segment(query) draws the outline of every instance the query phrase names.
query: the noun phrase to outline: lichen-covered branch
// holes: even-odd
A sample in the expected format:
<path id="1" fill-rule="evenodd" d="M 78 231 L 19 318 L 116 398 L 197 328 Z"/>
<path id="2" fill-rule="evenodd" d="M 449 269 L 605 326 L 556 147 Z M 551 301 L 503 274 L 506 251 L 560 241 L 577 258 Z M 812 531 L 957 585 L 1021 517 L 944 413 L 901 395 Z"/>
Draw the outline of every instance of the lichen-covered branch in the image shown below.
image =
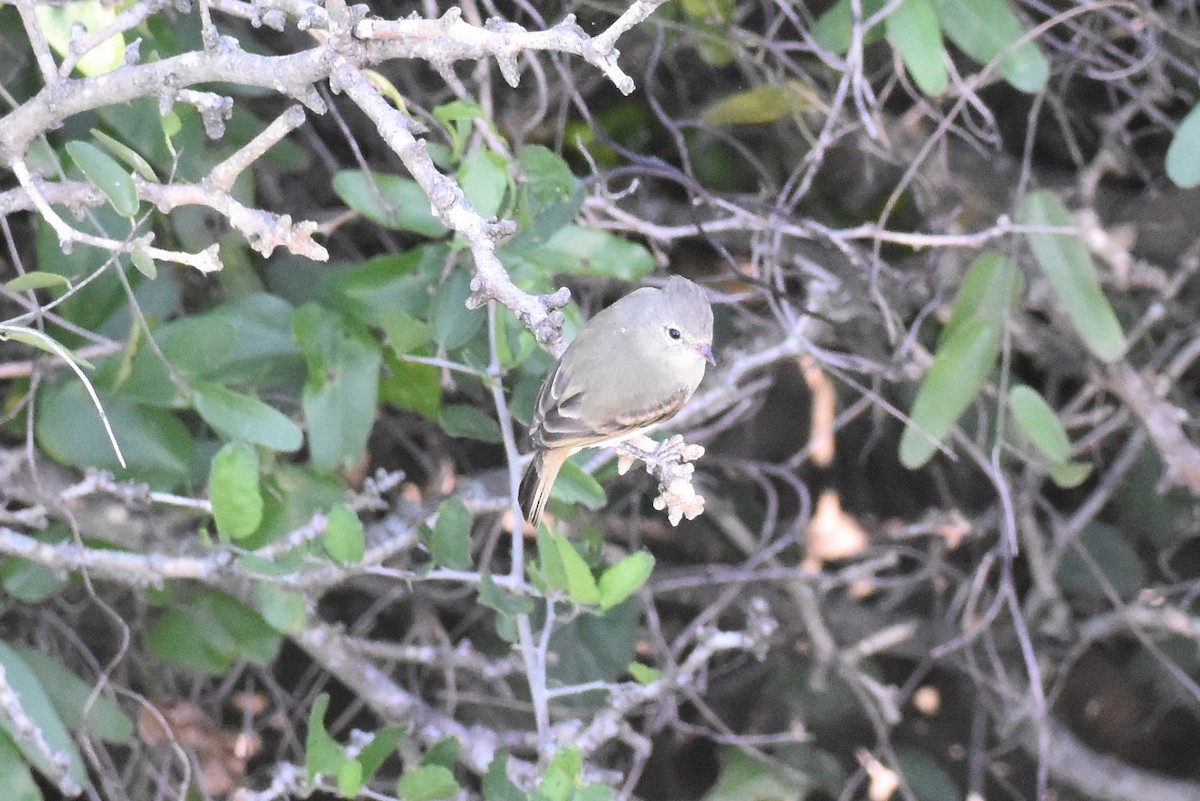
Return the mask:
<path id="1" fill-rule="evenodd" d="M 472 282 L 473 296 L 470 304 L 478 306 L 489 300 L 497 300 L 512 311 L 542 342 L 556 352 L 562 348 L 562 314 L 558 310 L 570 297 L 565 288 L 549 295 L 535 296 L 516 288 L 496 253 L 497 245 L 515 230 L 510 224 L 482 218 L 475 210 L 456 181 L 440 172 L 429 155 L 424 142 L 414 137 L 410 118 L 387 102 L 366 76 L 347 61 L 341 60 L 331 74 L 332 85 L 345 92 L 375 124 L 381 137 L 401 159 L 410 173 L 431 200 L 433 210 L 447 225 L 467 238 L 475 262 L 476 274 Z"/>

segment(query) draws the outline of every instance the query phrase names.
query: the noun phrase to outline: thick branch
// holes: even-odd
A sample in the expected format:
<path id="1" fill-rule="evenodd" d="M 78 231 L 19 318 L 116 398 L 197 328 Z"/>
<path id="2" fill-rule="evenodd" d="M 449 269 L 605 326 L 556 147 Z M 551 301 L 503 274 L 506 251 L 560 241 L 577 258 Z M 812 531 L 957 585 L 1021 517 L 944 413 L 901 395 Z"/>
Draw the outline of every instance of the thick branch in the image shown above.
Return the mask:
<path id="1" fill-rule="evenodd" d="M 104 106 L 117 105 L 142 97 L 156 96 L 170 105 L 181 88 L 201 83 L 227 82 L 276 90 L 296 99 L 315 111 L 322 112 L 325 108 L 311 85 L 327 76 L 327 49 L 319 47 L 288 56 L 261 56 L 245 52 L 229 40 L 213 51 L 187 53 L 147 64 L 122 68 L 101 76 L 85 79 L 65 79 L 46 87 L 34 97 L 0 119 L 0 165 L 10 165 L 24 154 L 34 138 L 74 115 Z"/>
<path id="2" fill-rule="evenodd" d="M 620 35 L 647 17 L 665 0 L 640 0 L 628 9 L 617 22 L 600 36 L 593 39 L 575 22 L 575 15 L 569 14 L 558 24 L 544 31 L 529 31 L 519 25 L 493 19 L 481 27 L 462 21 L 460 9 L 452 8 L 438 20 L 412 19 L 387 20 L 365 19 L 357 24 L 354 34 L 363 39 L 376 41 L 372 53 L 387 57 L 401 54 L 422 58 L 436 65 L 446 65 L 458 60 L 477 60 L 491 56 L 495 58 L 506 81 L 515 88 L 519 82 L 518 58 L 523 52 L 536 50 L 564 52 L 580 56 L 603 72 L 623 94 L 629 95 L 634 89 L 634 82 L 617 64 L 619 53 L 614 46 Z"/>

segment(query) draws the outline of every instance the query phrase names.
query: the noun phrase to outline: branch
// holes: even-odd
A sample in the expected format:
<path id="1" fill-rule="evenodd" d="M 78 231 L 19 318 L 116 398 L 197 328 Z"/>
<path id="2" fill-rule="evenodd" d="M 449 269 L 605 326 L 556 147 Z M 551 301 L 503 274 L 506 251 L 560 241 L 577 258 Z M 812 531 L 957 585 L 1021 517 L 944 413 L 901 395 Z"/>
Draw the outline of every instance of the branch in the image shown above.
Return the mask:
<path id="1" fill-rule="evenodd" d="M 222 267 L 219 257 L 219 245 L 214 244 L 196 253 L 166 250 L 151 246 L 154 236 L 150 233 L 122 241 L 85 233 L 70 226 L 50 205 L 40 192 L 24 161 L 18 160 L 12 164 L 13 171 L 30 200 L 41 215 L 54 230 L 64 251 L 68 252 L 75 243 L 85 244 L 114 253 L 132 253 L 137 250 L 142 250 L 153 258 L 192 267 L 203 273 L 219 271 Z"/>
<path id="2" fill-rule="evenodd" d="M 1139 801 L 1144 798 L 1159 801 L 1192 801 L 1200 796 L 1200 784 L 1160 775 L 1137 767 L 1115 757 L 1096 752 L 1081 742 L 1067 727 L 1050 717 L 1042 724 L 1048 728 L 1049 751 L 1047 767 L 1052 775 L 1073 787 L 1084 796 L 1095 801 Z M 1029 751 L 1037 753 L 1036 736 L 1032 735 L 1026 738 Z"/>
<path id="3" fill-rule="evenodd" d="M 332 626 L 316 625 L 294 636 L 295 641 L 316 661 L 350 689 L 384 720 L 407 723 L 411 733 L 429 746 L 449 736 L 457 737 L 461 745 L 458 760 L 479 775 L 485 774 L 500 744 L 496 732 L 479 725 L 467 726 L 427 705 L 423 700 L 407 691 L 381 670 L 363 659 L 349 643 L 344 635 Z M 510 758 L 509 767 L 525 778 L 534 775 L 534 766 L 524 761 Z"/>
<path id="4" fill-rule="evenodd" d="M 49 84 L 56 83 L 57 73 L 49 45 L 36 20 L 33 0 L 17 0 L 16 4 L 22 20 L 25 30 L 44 80 Z"/>
<path id="5" fill-rule="evenodd" d="M 654 508 L 660 510 L 667 509 L 669 522 L 675 527 L 684 518 L 692 520 L 704 512 L 704 498 L 695 491 L 692 481 L 695 466 L 691 463 L 703 456 L 705 449 L 697 444 L 687 445 L 680 434 L 659 443 L 645 436 L 623 443 L 618 450 L 618 473 L 624 475 L 636 460 L 643 461 L 648 472 L 659 480 L 660 495 L 654 499 Z"/>
<path id="6" fill-rule="evenodd" d="M 1177 485 L 1186 489 L 1193 495 L 1200 496 L 1200 448 L 1189 439 L 1182 426 L 1188 415 L 1184 410 L 1166 401 L 1156 389 L 1155 382 L 1138 372 L 1126 362 L 1120 362 L 1108 371 L 1108 384 L 1141 420 L 1155 445 L 1164 464 L 1162 483 L 1167 486 Z"/>
<path id="7" fill-rule="evenodd" d="M 69 46 L 69 51 L 59 68 L 59 75 L 65 78 L 71 73 L 85 55 L 114 36 L 122 34 L 139 26 L 147 19 L 171 4 L 171 0 L 140 0 L 116 14 L 110 23 L 93 32 L 86 32 L 79 36 L 72 36 Z M 131 42 L 127 47 L 126 59 L 130 58 Z"/>
<path id="8" fill-rule="evenodd" d="M 575 15 L 569 14 L 558 24 L 544 31 L 529 31 L 520 25 L 493 18 L 482 27 L 463 22 L 461 9 L 451 8 L 438 20 L 412 19 L 388 20 L 364 19 L 355 26 L 355 36 L 370 41 L 372 57 L 394 57 L 398 55 L 421 58 L 436 66 L 444 67 L 458 60 L 478 60 L 490 56 L 495 58 L 505 80 L 514 88 L 519 85 L 520 75 L 517 58 L 526 51 L 555 51 L 578 55 L 603 72 L 623 94 L 629 95 L 634 89 L 633 80 L 616 64 L 620 53 L 615 48 L 616 39 L 646 18 L 666 0 L 637 0 L 600 36 L 592 38 L 575 22 Z"/>
<path id="9" fill-rule="evenodd" d="M 381 137 L 400 158 L 410 173 L 431 200 L 433 210 L 446 225 L 467 238 L 475 262 L 476 274 L 470 285 L 474 293 L 468 301 L 468 307 L 477 308 L 489 300 L 497 300 L 515 314 L 535 334 L 536 338 L 556 353 L 563 347 L 561 329 L 564 319 L 559 309 L 569 300 L 569 290 L 562 288 L 549 295 L 531 295 L 515 286 L 496 254 L 497 244 L 515 231 L 512 223 L 484 219 L 473 207 L 456 181 L 438 171 L 427 151 L 426 143 L 413 135 L 411 119 L 389 103 L 359 69 L 346 59 L 339 59 L 331 74 L 331 85 L 344 92 L 374 123 Z"/>
<path id="10" fill-rule="evenodd" d="M 201 83 L 222 82 L 259 87 L 281 92 L 320 114 L 325 107 L 312 84 L 328 75 L 328 51 L 322 46 L 286 56 L 261 56 L 243 51 L 231 39 L 223 39 L 219 47 L 211 51 L 187 53 L 146 64 L 124 67 L 95 78 L 61 80 L 42 89 L 37 95 L 0 119 L 0 165 L 10 165 L 24 155 L 33 139 L 75 115 L 107 105 L 118 105 L 142 97 L 157 95 L 167 109 L 179 99 L 181 88 Z M 212 106 L 201 109 L 208 123 L 213 111 Z"/>
<path id="11" fill-rule="evenodd" d="M 607 703 L 583 730 L 577 730 L 578 722 L 563 723 L 559 728 L 559 740 L 575 744 L 586 754 L 591 754 L 606 742 L 620 736 L 629 716 L 641 706 L 672 697 L 680 690 L 695 688 L 699 682 L 698 676 L 707 669 L 713 657 L 727 651 L 750 652 L 760 659 L 765 658 L 770 640 L 778 628 L 778 622 L 769 615 L 766 602 L 756 597 L 751 602 L 745 631 L 708 631 L 696 637 L 697 645 L 677 669 L 646 685 L 624 684 L 611 693 Z"/>

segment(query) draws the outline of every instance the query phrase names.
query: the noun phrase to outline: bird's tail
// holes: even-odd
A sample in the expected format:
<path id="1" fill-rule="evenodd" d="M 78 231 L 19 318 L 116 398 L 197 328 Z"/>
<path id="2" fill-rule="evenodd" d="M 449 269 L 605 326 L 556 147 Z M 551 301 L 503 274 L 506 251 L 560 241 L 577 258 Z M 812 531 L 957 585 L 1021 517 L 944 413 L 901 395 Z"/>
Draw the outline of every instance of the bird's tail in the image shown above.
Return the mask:
<path id="1" fill-rule="evenodd" d="M 526 470 L 520 485 L 518 495 L 519 504 L 526 521 L 536 529 L 552 488 L 565 456 L 555 452 L 538 450 Z"/>

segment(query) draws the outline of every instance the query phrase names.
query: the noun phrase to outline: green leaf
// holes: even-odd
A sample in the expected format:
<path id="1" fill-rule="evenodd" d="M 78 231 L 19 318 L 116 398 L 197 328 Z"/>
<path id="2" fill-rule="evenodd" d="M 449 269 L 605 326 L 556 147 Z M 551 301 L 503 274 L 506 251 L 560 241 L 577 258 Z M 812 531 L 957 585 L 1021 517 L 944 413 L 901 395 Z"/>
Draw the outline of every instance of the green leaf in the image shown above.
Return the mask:
<path id="1" fill-rule="evenodd" d="M 529 614 L 535 609 L 534 600 L 526 596 L 516 594 L 501 588 L 488 573 L 483 573 L 478 598 L 480 603 L 501 613 L 507 615 Z"/>
<path id="2" fill-rule="evenodd" d="M 100 329 L 128 306 L 129 299 L 116 270 L 108 269 L 113 257 L 112 251 L 77 243 L 65 253 L 55 229 L 38 216 L 35 238 L 36 265 L 39 270 L 60 274 L 77 283 L 88 277 L 86 286 L 79 287 L 56 307 L 56 311 L 77 326 L 95 331 Z M 139 235 L 148 230 L 148 223 L 136 228 L 133 218 L 119 216 L 108 203 L 90 210 L 88 215 L 95 214 L 95 225 L 100 226 L 109 237 L 122 241 Z M 104 331 L 114 336 L 117 331 Z"/>
<path id="3" fill-rule="evenodd" d="M 92 688 L 60 663 L 34 649 L 16 646 L 16 651 L 38 678 L 66 727 L 72 731 L 83 731 L 104 741 L 120 745 L 129 741 L 133 735 L 133 723 L 117 705 L 103 694 L 97 696 L 84 716 L 84 708 L 91 698 Z"/>
<path id="4" fill-rule="evenodd" d="M 380 394 L 384 401 L 396 407 L 417 412 L 428 419 L 436 421 L 439 419 L 443 393 L 440 370 L 435 365 L 397 360 L 388 353 L 385 357 L 389 370 L 382 380 L 380 387 Z"/>
<path id="5" fill-rule="evenodd" d="M 376 733 L 369 744 L 363 747 L 357 758 L 362 767 L 363 781 L 368 782 L 372 779 L 387 758 L 396 751 L 397 746 L 403 738 L 407 730 L 405 726 L 389 726 Z"/>
<path id="6" fill-rule="evenodd" d="M 90 398 L 80 381 L 66 380 L 56 386 L 44 386 L 38 397 L 35 431 L 39 446 L 57 461 L 82 468 L 98 468 L 112 471 L 119 479 L 144 481 L 157 490 L 172 491 L 191 481 L 195 454 L 195 441 L 184 425 L 171 412 L 138 404 L 122 395 L 98 394 L 126 459 L 127 469 L 121 468 Z"/>
<path id="7" fill-rule="evenodd" d="M 332 291 L 344 297 L 352 314 L 372 326 L 386 327 L 388 317 L 395 311 L 423 321 L 428 318 L 432 294 L 430 290 L 438 285 L 451 250 L 447 243 L 425 243 L 402 253 L 377 256 L 339 275 L 332 283 Z"/>
<path id="8" fill-rule="evenodd" d="M 821 46 L 838 53 L 846 53 L 849 49 L 853 38 L 854 13 L 851 0 L 839 0 L 818 19 L 812 30 L 812 36 Z M 884 6 L 886 0 L 861 0 L 861 10 L 863 22 L 877 14 Z M 883 32 L 881 25 L 876 25 L 864 35 L 864 44 L 868 44 L 881 36 Z"/>
<path id="9" fill-rule="evenodd" d="M 138 271 L 152 281 L 157 278 L 157 264 L 145 249 L 141 248 L 136 248 L 130 254 L 130 258 L 132 263 Z"/>
<path id="10" fill-rule="evenodd" d="M 264 505 L 263 522 L 254 534 L 237 544 L 245 550 L 258 549 L 309 523 L 317 512 L 327 510 L 344 501 L 346 487 L 341 477 L 317 471 L 311 468 L 276 462 L 273 470 L 264 477 Z M 297 572 L 298 567 L 288 567 L 282 575 Z"/>
<path id="11" fill-rule="evenodd" d="M 203 419 L 227 440 L 239 440 L 283 452 L 293 452 L 299 449 L 303 441 L 301 429 L 285 415 L 257 398 L 232 391 L 215 383 L 199 382 L 193 385 L 195 393 L 193 401 L 195 410 Z"/>
<path id="12" fill-rule="evenodd" d="M 532 366 L 535 360 L 540 364 L 543 354 L 539 353 L 532 359 L 526 361 L 521 376 L 512 390 L 510 401 L 510 411 L 515 419 L 527 426 L 531 423 L 538 394 L 545 377 L 544 371 L 540 367 L 533 370 Z"/>
<path id="13" fill-rule="evenodd" d="M 520 790 L 507 774 L 508 751 L 500 749 L 495 754 L 482 780 L 482 786 L 483 796 L 486 801 L 528 801 L 528 794 Z"/>
<path id="14" fill-rule="evenodd" d="M 91 128 L 90 133 L 114 155 L 135 171 L 148 182 L 157 182 L 157 177 L 149 163 L 136 151 L 98 128 Z"/>
<path id="15" fill-rule="evenodd" d="M 694 21 L 708 21 L 714 23 L 726 23 L 730 21 L 735 7 L 735 0 L 681 0 L 681 5 L 685 13 Z"/>
<path id="16" fill-rule="evenodd" d="M 0 734 L 0 796 L 11 801 L 43 801 L 43 796 L 30 771 L 28 765 L 9 736 Z"/>
<path id="17" fill-rule="evenodd" d="M 377 347 L 362 340 L 345 328 L 338 316 L 318 306 L 310 304 L 297 310 L 294 316 L 295 337 L 308 363 L 308 377 L 302 393 L 302 407 L 309 436 L 309 452 L 314 467 L 321 470 L 332 470 L 357 463 L 366 445 L 376 414 L 381 356 Z"/>
<path id="18" fill-rule="evenodd" d="M 216 591 L 207 591 L 198 597 L 195 607 L 206 621 L 203 625 L 207 628 L 223 631 L 233 643 L 235 657 L 244 659 L 261 666 L 268 666 L 276 659 L 283 638 L 264 618 L 253 609 L 230 595 Z"/>
<path id="19" fill-rule="evenodd" d="M 284 634 L 298 634 L 308 629 L 309 619 L 305 597 L 299 593 L 279 588 L 272 584 L 257 582 L 254 585 L 254 593 L 264 620 L 275 630 Z"/>
<path id="20" fill-rule="evenodd" d="M 6 327 L 0 323 L 0 341 L 10 340 L 34 347 L 59 359 L 68 359 L 72 362 L 84 368 L 92 369 L 93 365 L 80 357 L 73 351 L 66 348 L 52 338 L 40 331 L 15 327 Z"/>
<path id="21" fill-rule="evenodd" d="M 709 123 L 715 125 L 744 124 L 763 124 L 773 122 L 788 116 L 798 110 L 793 106 L 792 99 L 784 87 L 776 85 L 763 85 L 728 95 L 712 104 L 704 114 L 704 119 Z"/>
<path id="22" fill-rule="evenodd" d="M 804 745 L 781 750 L 775 757 L 780 764 L 786 764 L 789 769 L 786 773 L 754 758 L 741 749 L 733 747 L 723 748 L 721 752 L 722 767 L 718 779 L 705 797 L 703 801 L 779 801 L 809 797 L 818 789 L 824 789 L 826 795 L 835 796 L 844 780 L 836 761 L 831 755 Z"/>
<path id="23" fill-rule="evenodd" d="M 73 35 L 72 30 L 77 24 L 89 33 L 96 33 L 109 27 L 116 17 L 117 9 L 96 0 L 87 0 L 56 6 L 38 4 L 33 7 L 38 27 L 49 43 L 60 56 L 66 56 L 69 52 Z M 111 72 L 124 65 L 125 45 L 122 35 L 117 33 L 102 42 L 79 59 L 76 69 L 85 77 L 92 77 Z"/>
<path id="24" fill-rule="evenodd" d="M 71 737 L 54 707 L 38 676 L 13 648 L 0 642 L 0 663 L 8 686 L 23 710 L 48 746 L 67 759 L 66 772 L 79 785 L 85 787 L 89 784 L 87 773 L 80 755 Z M 30 732 L 25 731 L 6 715 L 0 713 L 0 728 L 8 734 L 29 763 L 47 777 L 57 776 L 60 772 L 43 755 L 30 738 Z"/>
<path id="25" fill-rule="evenodd" d="M 449 736 L 440 740 L 430 747 L 423 756 L 421 760 L 421 765 L 441 765 L 449 770 L 453 769 L 461 750 L 461 744 L 457 737 Z"/>
<path id="26" fill-rule="evenodd" d="M 1196 104 L 1185 116 L 1180 123 L 1167 151 L 1165 165 L 1167 175 L 1175 184 L 1183 188 L 1193 188 L 1200 185 L 1200 104 Z"/>
<path id="27" fill-rule="evenodd" d="M 963 793 L 946 769 L 939 764 L 925 751 L 908 748 L 897 749 L 899 766 L 914 796 L 925 801 L 958 801 L 963 797 Z"/>
<path id="28" fill-rule="evenodd" d="M 571 796 L 571 801 L 613 801 L 615 796 L 613 788 L 600 783 L 593 783 L 577 788 Z"/>
<path id="29" fill-rule="evenodd" d="M 163 354 L 175 369 L 191 380 L 200 380 L 221 371 L 238 339 L 237 331 L 229 321 L 212 314 L 206 314 L 175 320 L 161 327 L 154 335 Z"/>
<path id="30" fill-rule="evenodd" d="M 184 387 L 174 382 L 166 364 L 153 347 L 147 347 L 139 328 L 134 327 L 130 338 L 121 354 L 103 362 L 96 381 L 103 386 L 109 386 L 116 392 L 132 401 L 153 407 L 176 410 L 188 408 L 191 404 L 191 397 L 184 397 Z"/>
<path id="31" fill-rule="evenodd" d="M 987 64 L 1002 53 L 1006 53 L 999 63 L 999 70 L 1008 83 L 1019 90 L 1028 93 L 1040 92 L 1049 78 L 1049 62 L 1032 41 L 1026 41 L 1014 49 L 1010 49 L 1025 33 L 1007 0 L 932 0 L 939 21 L 947 36 L 966 53 L 982 64 Z"/>
<path id="32" fill-rule="evenodd" d="M 232 334 L 218 362 L 210 367 L 219 382 L 226 385 L 235 383 L 258 387 L 275 385 L 281 382 L 294 382 L 302 379 L 304 366 L 293 332 L 294 312 L 289 303 L 274 295 L 254 294 L 227 302 L 203 317 L 210 318 L 219 324 L 224 331 Z"/>
<path id="33" fill-rule="evenodd" d="M 446 235 L 446 228 L 432 212 L 429 198 L 414 180 L 375 172 L 369 177 L 360 170 L 339 171 L 334 177 L 332 184 L 335 192 L 349 207 L 373 222 L 387 228 L 406 230 L 427 237 L 436 238 Z"/>
<path id="34" fill-rule="evenodd" d="M 551 637 L 550 647 L 555 657 L 553 665 L 548 668 L 549 679 L 559 685 L 573 685 L 599 681 L 613 682 L 626 673 L 629 663 L 635 659 L 635 647 L 639 638 L 640 604 L 630 600 L 599 615 L 592 614 L 580 615 L 556 628 Z M 576 703 L 583 708 L 605 703 L 606 693 L 575 694 L 562 703 Z"/>
<path id="35" fill-rule="evenodd" d="M 322 693 L 314 702 L 310 712 L 305 751 L 308 785 L 312 784 L 317 774 L 333 777 L 337 775 L 342 767 L 349 759 L 343 750 L 328 733 L 324 725 L 324 718 L 330 699 L 328 693 Z"/>
<path id="36" fill-rule="evenodd" d="M 4 285 L 6 290 L 13 293 L 54 287 L 70 287 L 70 279 L 55 273 L 36 271 L 32 271 L 8 281 Z"/>
<path id="37" fill-rule="evenodd" d="M 551 534 L 550 538 L 556 549 L 563 571 L 565 582 L 561 589 L 565 589 L 573 602 L 580 605 L 597 605 L 601 598 L 601 593 L 589 566 L 583 557 L 566 537 L 559 534 Z"/>
<path id="38" fill-rule="evenodd" d="M 236 646 L 231 636 L 219 627 L 206 627 L 207 621 L 200 615 L 173 609 L 167 611 L 150 630 L 147 640 L 150 651 L 161 660 L 187 669 L 214 675 L 224 674 L 231 668 L 236 658 Z"/>
<path id="39" fill-rule="evenodd" d="M 406 801 L 433 801 L 449 798 L 458 792 L 459 786 L 451 771 L 440 765 L 422 765 L 404 772 L 398 783 L 397 792 Z"/>
<path id="40" fill-rule="evenodd" d="M 603 230 L 569 225 L 560 229 L 541 246 L 522 249 L 523 240 L 515 239 L 500 250 L 504 260 L 544 278 L 562 274 L 598 274 L 626 281 L 638 281 L 654 270 L 654 259 L 645 247 Z"/>
<path id="41" fill-rule="evenodd" d="M 888 38 L 900 53 L 907 69 L 917 86 L 928 95 L 935 96 L 941 95 L 947 88 L 949 80 L 945 64 L 946 53 L 943 46 L 941 29 L 931 0 L 905 0 L 885 19 Z"/>
<path id="42" fill-rule="evenodd" d="M 546 768 L 541 781 L 538 786 L 538 791 L 546 801 L 567 801 L 580 779 L 582 772 L 582 753 L 576 746 L 566 746 L 559 749 Z"/>
<path id="43" fill-rule="evenodd" d="M 1115 313 L 1101 289 L 1092 260 L 1086 248 L 1075 234 L 1029 233 L 1028 238 L 1035 258 L 1051 285 L 1084 343 L 1092 353 L 1105 362 L 1111 362 L 1121 357 L 1126 347 L 1124 335 Z M 1066 209 L 1055 195 L 1047 190 L 1029 194 L 1025 206 L 1025 223 L 1036 226 L 1073 227 L 1074 223 Z"/>
<path id="44" fill-rule="evenodd" d="M 553 539 L 553 535 L 548 526 L 543 524 L 539 526 L 536 535 L 540 568 L 539 575 L 548 587 L 561 590 L 565 589 L 567 585 L 565 569 L 559 556 L 557 546 Z"/>
<path id="45" fill-rule="evenodd" d="M 1069 489 L 1079 486 L 1091 475 L 1092 468 L 1090 464 L 1070 462 L 1053 464 L 1048 467 L 1048 474 L 1056 486 L 1065 489 Z"/>
<path id="46" fill-rule="evenodd" d="M 594 477 L 587 473 L 573 460 L 566 460 L 552 488 L 552 499 L 567 504 L 579 504 L 590 510 L 597 510 L 604 507 L 607 502 L 606 494 L 602 486 Z"/>
<path id="47" fill-rule="evenodd" d="M 1146 571 L 1141 557 L 1120 530 L 1103 523 L 1095 522 L 1088 525 L 1073 545 L 1064 552 L 1055 575 L 1056 582 L 1071 596 L 1103 602 L 1106 597 L 1105 591 L 1095 574 L 1092 562 L 1121 598 L 1128 600 L 1137 596 L 1147 581 Z M 1090 558 L 1086 560 L 1080 555 L 1079 550 L 1086 552 Z"/>
<path id="48" fill-rule="evenodd" d="M 117 704 L 101 693 L 83 714 L 94 689 L 56 660 L 30 648 L 17 647 L 17 651 L 30 669 L 39 679 L 65 726 L 72 732 L 86 731 L 90 735 L 112 744 L 124 744 L 129 742 L 133 735 L 133 723 Z"/>
<path id="49" fill-rule="evenodd" d="M 242 442 L 234 442 L 223 446 L 212 459 L 209 484 L 209 495 L 217 528 L 221 535 L 233 539 L 242 539 L 253 533 L 262 521 L 264 504 L 259 482 L 259 463 L 258 454 L 252 446 Z"/>
<path id="50" fill-rule="evenodd" d="M 362 561 L 365 551 L 365 534 L 361 521 L 355 512 L 345 503 L 332 507 L 327 517 L 327 526 L 324 538 L 324 548 L 331 558 L 342 564 L 356 564 Z"/>
<path id="51" fill-rule="evenodd" d="M 973 320 L 986 320 L 1002 326 L 1010 312 L 1015 307 L 1023 288 L 1023 282 L 1019 269 L 1010 259 L 993 251 L 982 253 L 969 267 L 954 301 L 951 313 L 939 337 L 939 343 L 947 342 L 961 324 Z"/>
<path id="52" fill-rule="evenodd" d="M 66 148 L 72 159 L 90 182 L 102 191 L 107 196 L 115 211 L 123 216 L 131 217 L 137 214 L 139 202 L 132 177 L 118 162 L 95 146 L 81 141 L 73 141 L 66 144 Z"/>
<path id="53" fill-rule="evenodd" d="M 471 278 L 466 269 L 457 269 L 450 273 L 438 291 L 431 314 L 431 320 L 436 341 L 446 349 L 455 349 L 469 342 L 482 327 L 486 316 L 482 310 L 468 308 L 466 303 L 471 294 Z"/>
<path id="54" fill-rule="evenodd" d="M 363 783 L 363 772 L 361 763 L 354 759 L 349 759 L 340 766 L 337 775 L 337 784 L 339 792 L 343 797 L 352 798 L 359 796 Z"/>
<path id="55" fill-rule="evenodd" d="M 1068 437 L 1055 412 L 1036 390 L 1024 385 L 1015 385 L 1010 389 L 1009 402 L 1014 419 L 1022 433 L 1051 464 L 1066 463 L 1070 457 L 1071 445 Z"/>
<path id="56" fill-rule="evenodd" d="M 662 677 L 662 671 L 645 665 L 637 661 L 629 663 L 627 669 L 634 680 L 643 685 L 648 685 Z"/>
<path id="57" fill-rule="evenodd" d="M 443 407 L 439 415 L 439 423 L 446 432 L 453 437 L 474 439 L 479 441 L 498 444 L 504 441 L 497 422 L 473 406 L 457 404 Z"/>
<path id="58" fill-rule="evenodd" d="M 728 26 L 733 10 L 733 0 L 682 0 L 680 5 L 687 16 L 687 26 L 693 45 L 706 63 L 715 67 L 722 67 L 731 62 L 736 52 L 742 52 L 741 44 L 735 43 Z"/>
<path id="59" fill-rule="evenodd" d="M 910 469 L 917 469 L 929 459 L 961 415 L 970 405 L 990 375 L 999 351 L 1000 327 L 989 320 L 971 320 L 959 325 L 950 339 L 941 344 L 915 398 L 909 422 L 904 431 L 900 445 L 900 461 Z"/>
<path id="60" fill-rule="evenodd" d="M 507 167 L 508 161 L 501 155 L 485 149 L 478 149 L 467 156 L 460 167 L 457 175 L 459 183 L 469 201 L 479 215 L 485 218 L 495 217 L 500 211 L 507 191 L 509 181 Z"/>
<path id="61" fill-rule="evenodd" d="M 990 374 L 999 352 L 1001 336 L 1007 317 L 1021 294 L 1021 279 L 1016 264 L 996 252 L 984 252 L 969 268 L 954 302 L 950 317 L 942 331 L 932 365 L 925 377 L 914 401 L 910 422 L 906 427 L 900 445 L 901 462 L 912 470 L 926 462 L 957 420 L 972 402 Z"/>
<path id="62" fill-rule="evenodd" d="M 628 555 L 614 565 L 606 569 L 601 575 L 598 583 L 600 608 L 605 611 L 623 602 L 642 587 L 651 574 L 654 564 L 654 558 L 648 553 L 643 551 Z"/>
<path id="63" fill-rule="evenodd" d="M 452 569 L 466 570 L 471 568 L 470 551 L 470 535 L 472 524 L 472 516 L 460 499 L 452 497 L 443 502 L 433 529 L 428 538 L 427 544 L 435 563 Z"/>
<path id="64" fill-rule="evenodd" d="M 163 132 L 168 139 L 172 139 L 178 135 L 182 129 L 182 120 L 176 112 L 174 110 L 161 117 L 161 127 Z"/>
<path id="65" fill-rule="evenodd" d="M 268 557 L 250 553 L 244 553 L 238 556 L 237 563 L 242 569 L 253 575 L 270 578 L 293 576 L 307 566 L 309 554 L 302 548 L 295 548 L 283 554 Z"/>
<path id="66" fill-rule="evenodd" d="M 434 335 L 430 325 L 410 315 L 398 310 L 390 310 L 382 319 L 380 325 L 386 337 L 387 344 L 396 356 L 406 355 L 431 341 Z"/>
<path id="67" fill-rule="evenodd" d="M 0 580 L 6 593 L 17 601 L 33 604 L 38 604 L 55 594 L 68 583 L 48 567 L 16 557 L 9 557 L 0 566 Z"/>
<path id="68" fill-rule="evenodd" d="M 574 176 L 566 162 L 556 153 L 540 145 L 522 147 L 518 162 L 526 180 L 519 187 L 517 206 L 514 213 L 520 232 L 513 242 L 514 246 L 523 247 L 546 241 L 576 216 L 582 207 L 585 189 L 582 182 Z"/>
<path id="69" fill-rule="evenodd" d="M 491 125 L 483 111 L 482 107 L 472 101 L 456 100 L 436 107 L 433 111 L 433 116 L 444 126 L 452 141 L 452 160 L 456 161 L 461 157 L 468 137 L 476 120 L 482 121 Z"/>

